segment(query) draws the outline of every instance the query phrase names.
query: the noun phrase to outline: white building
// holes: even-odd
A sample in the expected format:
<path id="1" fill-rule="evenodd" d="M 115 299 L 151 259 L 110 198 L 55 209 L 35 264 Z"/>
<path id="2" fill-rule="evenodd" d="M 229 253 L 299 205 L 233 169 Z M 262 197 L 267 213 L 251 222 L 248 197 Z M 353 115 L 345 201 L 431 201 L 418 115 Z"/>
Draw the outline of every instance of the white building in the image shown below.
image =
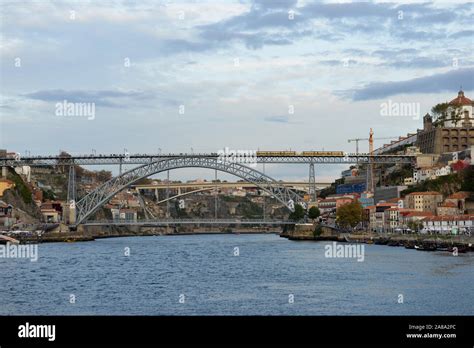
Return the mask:
<path id="1" fill-rule="evenodd" d="M 449 102 L 450 106 L 447 111 L 448 117 L 444 123 L 444 127 L 456 127 L 465 126 L 474 127 L 473 106 L 473 102 L 468 98 L 464 96 L 464 92 L 461 90 L 459 90 L 457 98 L 456 98 Z"/>
<path id="2" fill-rule="evenodd" d="M 423 230 L 427 232 L 433 233 L 448 234 L 465 234 L 472 235 L 474 232 L 474 215 L 456 215 L 452 216 L 440 216 L 426 217 L 423 221 Z"/>

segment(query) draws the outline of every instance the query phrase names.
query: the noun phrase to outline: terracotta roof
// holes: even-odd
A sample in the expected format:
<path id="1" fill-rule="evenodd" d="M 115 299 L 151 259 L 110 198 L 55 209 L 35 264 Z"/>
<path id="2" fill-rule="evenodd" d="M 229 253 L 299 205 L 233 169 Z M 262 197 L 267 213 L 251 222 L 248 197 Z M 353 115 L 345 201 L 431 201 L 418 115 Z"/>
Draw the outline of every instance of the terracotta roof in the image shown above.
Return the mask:
<path id="1" fill-rule="evenodd" d="M 416 211 L 411 211 L 409 212 L 405 212 L 404 216 L 408 217 L 421 216 L 434 216 L 434 214 L 430 212 Z"/>
<path id="2" fill-rule="evenodd" d="M 387 202 L 379 202 L 381 203 L 378 203 L 375 205 L 379 207 L 384 206 L 388 206 L 393 207 L 395 206 L 396 208 L 397 204 L 396 202 L 391 203 Z"/>
<path id="3" fill-rule="evenodd" d="M 336 200 L 336 199 L 323 199 L 319 201 L 319 203 L 323 203 L 334 202 L 335 204 Z"/>
<path id="4" fill-rule="evenodd" d="M 401 199 L 399 198 L 393 198 L 389 199 L 385 202 L 390 203 L 390 202 L 393 203 L 399 203 L 397 202 Z"/>
<path id="5" fill-rule="evenodd" d="M 461 90 L 460 90 L 457 97 L 449 102 L 450 103 L 448 104 L 461 106 L 466 105 L 471 105 L 474 103 L 470 99 L 464 96 L 464 92 Z"/>
<path id="6" fill-rule="evenodd" d="M 441 195 L 441 193 L 434 191 L 428 191 L 424 192 L 413 192 L 408 194 L 407 196 L 412 195 Z"/>
<path id="7" fill-rule="evenodd" d="M 427 217 L 424 219 L 422 220 L 427 221 L 460 221 L 473 220 L 474 222 L 474 215 L 470 214 L 471 215 L 455 215 L 441 216 L 437 216 Z"/>
<path id="8" fill-rule="evenodd" d="M 4 182 L 10 184 L 14 184 L 14 182 L 8 179 L 0 179 L 0 182 Z"/>
<path id="9" fill-rule="evenodd" d="M 455 203 L 451 202 L 445 202 L 439 206 L 442 207 L 452 207 L 456 208 L 457 207 Z"/>
<path id="10" fill-rule="evenodd" d="M 448 199 L 464 199 L 469 197 L 471 195 L 467 192 L 463 192 L 462 191 L 451 194 L 446 198 Z"/>

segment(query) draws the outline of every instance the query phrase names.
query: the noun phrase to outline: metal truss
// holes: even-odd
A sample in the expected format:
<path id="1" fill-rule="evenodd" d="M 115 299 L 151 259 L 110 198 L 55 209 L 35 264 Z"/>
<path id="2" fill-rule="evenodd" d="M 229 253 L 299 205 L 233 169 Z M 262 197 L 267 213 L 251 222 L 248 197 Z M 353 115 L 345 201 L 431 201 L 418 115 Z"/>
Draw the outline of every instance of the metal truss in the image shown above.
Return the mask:
<path id="1" fill-rule="evenodd" d="M 67 157 L 53 156 L 36 156 L 9 158 L 0 158 L 0 166 L 9 166 L 13 167 L 22 166 L 52 166 L 87 165 L 122 165 L 126 164 L 139 165 L 148 164 L 160 160 L 176 158 L 218 158 L 218 154 L 213 153 L 209 154 L 182 154 L 159 154 L 127 155 L 123 154 L 113 155 L 87 155 Z M 402 163 L 413 164 L 417 156 L 407 155 L 375 155 L 371 156 L 368 154 L 349 154 L 346 156 L 256 156 L 257 163 L 296 163 L 334 164 L 369 163 L 371 159 L 375 164 Z"/>
<path id="2" fill-rule="evenodd" d="M 180 168 L 197 167 L 213 169 L 232 174 L 254 184 L 271 195 L 285 206 L 291 211 L 294 211 L 294 205 L 297 203 L 304 205 L 302 197 L 292 190 L 286 187 L 281 186 L 280 183 L 261 172 L 238 163 L 233 163 L 222 161 L 216 157 L 177 157 L 157 161 L 140 166 L 111 179 L 81 199 L 76 204 L 76 225 L 80 224 L 107 202 L 117 193 L 141 179 L 161 172 Z"/>

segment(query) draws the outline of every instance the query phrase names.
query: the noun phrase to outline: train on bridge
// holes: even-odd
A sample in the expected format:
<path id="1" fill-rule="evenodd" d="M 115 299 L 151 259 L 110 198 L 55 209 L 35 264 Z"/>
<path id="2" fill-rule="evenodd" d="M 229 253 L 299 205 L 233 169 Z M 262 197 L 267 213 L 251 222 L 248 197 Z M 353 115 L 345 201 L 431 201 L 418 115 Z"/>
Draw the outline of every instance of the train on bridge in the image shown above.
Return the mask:
<path id="1" fill-rule="evenodd" d="M 257 157 L 314 157 L 321 156 L 344 157 L 346 154 L 342 151 L 305 151 L 301 152 L 291 151 L 257 151 L 256 153 Z"/>

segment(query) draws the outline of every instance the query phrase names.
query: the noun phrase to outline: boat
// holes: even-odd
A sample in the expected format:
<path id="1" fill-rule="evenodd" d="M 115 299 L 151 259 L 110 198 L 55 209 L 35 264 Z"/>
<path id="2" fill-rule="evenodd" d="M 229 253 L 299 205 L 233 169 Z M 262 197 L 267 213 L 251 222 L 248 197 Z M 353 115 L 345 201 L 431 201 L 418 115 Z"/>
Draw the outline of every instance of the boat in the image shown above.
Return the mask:
<path id="1" fill-rule="evenodd" d="M 437 249 L 438 248 L 434 245 L 430 244 L 422 244 L 418 245 L 416 245 L 413 247 L 417 250 L 422 251 L 436 251 Z"/>
<path id="2" fill-rule="evenodd" d="M 20 242 L 18 240 L 8 236 L 4 235 L 0 235 L 0 244 L 8 244 L 6 243 L 15 244 L 20 244 Z"/>
<path id="3" fill-rule="evenodd" d="M 407 249 L 415 249 L 415 244 L 413 243 L 408 242 L 404 244 L 404 247 Z"/>
<path id="4" fill-rule="evenodd" d="M 452 252 L 455 252 L 455 249 L 453 248 L 457 248 L 457 253 L 466 253 L 468 251 L 468 247 L 464 246 L 456 246 L 449 248 L 448 252 L 449 251 Z"/>
<path id="5" fill-rule="evenodd" d="M 375 240 L 375 244 L 378 245 L 386 245 L 388 243 L 388 239 L 384 238 L 378 238 Z"/>

